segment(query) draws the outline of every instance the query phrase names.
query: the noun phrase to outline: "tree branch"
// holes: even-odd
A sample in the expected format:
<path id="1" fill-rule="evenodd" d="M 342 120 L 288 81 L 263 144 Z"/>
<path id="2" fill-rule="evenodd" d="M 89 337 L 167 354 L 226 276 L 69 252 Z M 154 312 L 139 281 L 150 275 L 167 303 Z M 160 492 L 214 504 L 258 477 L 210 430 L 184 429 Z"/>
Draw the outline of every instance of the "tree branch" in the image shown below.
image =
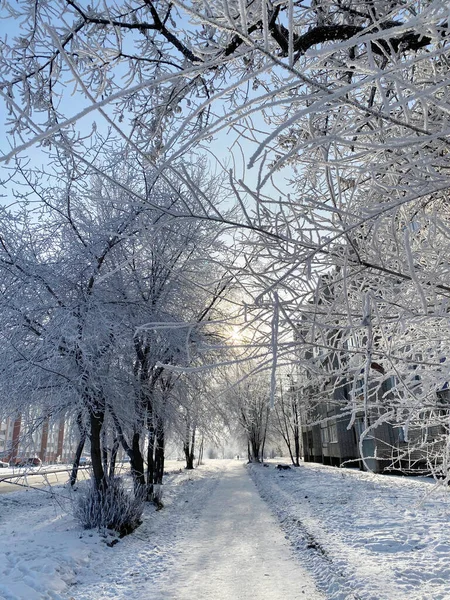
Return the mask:
<path id="1" fill-rule="evenodd" d="M 345 41 L 364 33 L 372 31 L 369 26 L 344 25 L 325 25 L 315 27 L 301 36 L 294 36 L 294 49 L 297 53 L 296 59 L 312 47 L 328 41 Z M 427 46 L 432 42 L 432 38 L 415 32 L 412 30 L 404 33 L 398 36 L 394 36 L 388 39 L 381 38 L 371 41 L 371 48 L 373 53 L 384 56 L 400 50 L 405 51 L 416 51 Z M 391 22 L 380 27 L 384 30 L 402 26 L 404 24 L 397 22 Z M 444 37 L 449 24 L 445 23 L 440 26 L 442 30 L 441 37 Z M 287 49 L 287 29 L 285 34 L 279 26 L 279 36 L 281 31 L 284 36 L 284 43 Z M 287 51 L 279 44 L 283 51 Z M 372 29 L 373 33 L 378 30 Z"/>
<path id="2" fill-rule="evenodd" d="M 162 34 L 166 39 L 169 42 L 176 48 L 189 60 L 194 63 L 199 62 L 203 61 L 198 57 L 185 45 L 171 32 L 167 28 L 164 22 L 160 18 L 158 13 L 153 4 L 150 0 L 144 0 L 145 4 L 150 10 L 152 17 L 154 20 L 154 28 Z"/>
<path id="3" fill-rule="evenodd" d="M 155 23 L 139 22 L 131 23 L 124 21 L 120 21 L 112 19 L 102 18 L 86 14 L 73 0 L 66 0 L 67 4 L 71 6 L 83 19 L 85 23 L 89 23 L 103 25 L 112 25 L 116 27 L 133 30 L 143 31 L 156 29 Z"/>

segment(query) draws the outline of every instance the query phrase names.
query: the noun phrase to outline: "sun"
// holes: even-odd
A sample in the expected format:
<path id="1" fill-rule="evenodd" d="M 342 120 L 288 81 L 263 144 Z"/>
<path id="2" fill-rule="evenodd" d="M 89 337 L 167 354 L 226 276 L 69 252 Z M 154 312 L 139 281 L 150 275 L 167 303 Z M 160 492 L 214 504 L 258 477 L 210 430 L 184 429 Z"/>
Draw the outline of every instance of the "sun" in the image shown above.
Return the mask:
<path id="1" fill-rule="evenodd" d="M 229 336 L 230 342 L 234 345 L 235 345 L 243 343 L 243 336 L 241 328 L 236 326 L 232 326 L 230 329 Z"/>

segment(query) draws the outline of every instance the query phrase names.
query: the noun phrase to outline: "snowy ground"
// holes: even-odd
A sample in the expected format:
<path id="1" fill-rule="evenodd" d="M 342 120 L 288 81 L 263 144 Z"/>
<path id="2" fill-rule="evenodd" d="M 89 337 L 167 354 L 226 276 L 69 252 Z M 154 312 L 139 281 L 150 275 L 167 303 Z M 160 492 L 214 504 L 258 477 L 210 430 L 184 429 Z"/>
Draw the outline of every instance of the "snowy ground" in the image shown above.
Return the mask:
<path id="1" fill-rule="evenodd" d="M 450 513 L 450 489 L 426 479 L 376 475 L 363 472 L 309 464 L 287 471 L 278 471 L 272 463 L 269 468 L 251 467 L 251 474 L 263 497 L 277 515 L 288 538 L 297 551 L 300 560 L 314 575 L 318 586 L 329 599 L 394 600 L 450 600 L 450 539 L 448 528 Z"/>
<path id="2" fill-rule="evenodd" d="M 229 461 L 217 486 L 206 500 L 195 530 L 176 547 L 177 563 L 172 571 L 167 572 L 160 585 L 161 600 L 323 600 L 324 596 L 320 594 L 310 576 L 296 559 L 276 520 L 260 497 L 242 462 Z"/>
<path id="3" fill-rule="evenodd" d="M 423 479 L 388 477 L 316 465 L 278 472 L 273 463 L 268 467 L 246 467 L 237 461 L 211 461 L 194 472 L 178 471 L 183 464 L 175 461 L 167 466 L 173 472 L 165 479 L 165 509 L 159 512 L 148 506 L 143 525 L 111 548 L 98 533 L 83 531 L 67 512 L 71 502 L 70 491 L 60 486 L 54 496 L 38 489 L 0 495 L 0 599 L 5 600 L 142 600 L 169 600 L 181 598 L 216 600 L 242 600 L 250 597 L 254 600 L 294 600 L 299 592 L 307 600 L 326 598 L 330 600 L 450 600 L 449 489 Z M 252 579 L 265 582 L 248 597 L 244 588 Z M 260 501 L 246 473 L 251 475 L 266 503 Z M 268 505 L 279 520 L 283 533 L 277 527 L 275 517 L 268 514 Z M 303 567 L 309 571 L 321 593 L 317 592 Z"/>
<path id="4" fill-rule="evenodd" d="M 183 463 L 175 461 L 166 465 L 171 474 L 166 477 L 164 503 L 165 509 L 157 512 L 149 505 L 144 522 L 133 535 L 128 536 L 111 548 L 97 532 L 84 531 L 67 512 L 73 499 L 69 490 L 62 487 L 56 488 L 53 495 L 37 489 L 0 495 L 0 600 L 105 600 L 116 599 L 139 600 L 143 598 L 159 599 L 149 592 L 166 569 L 173 569 L 176 543 L 193 529 L 204 504 L 202 499 L 208 497 L 217 484 L 223 467 L 222 461 L 214 461 L 194 472 L 178 472 Z"/>

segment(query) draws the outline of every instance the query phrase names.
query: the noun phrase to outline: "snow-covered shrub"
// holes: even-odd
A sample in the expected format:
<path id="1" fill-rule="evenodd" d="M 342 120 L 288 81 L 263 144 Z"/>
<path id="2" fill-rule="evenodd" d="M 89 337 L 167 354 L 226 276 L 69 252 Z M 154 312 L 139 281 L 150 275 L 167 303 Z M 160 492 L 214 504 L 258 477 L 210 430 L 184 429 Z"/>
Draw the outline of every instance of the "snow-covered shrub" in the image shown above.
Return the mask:
<path id="1" fill-rule="evenodd" d="M 74 514 L 85 529 L 97 528 L 101 530 L 107 529 L 116 531 L 123 536 L 130 533 L 141 524 L 145 501 L 145 493 L 131 492 L 126 489 L 121 478 L 114 478 L 108 482 L 108 488 L 104 491 L 99 491 L 91 481 L 84 489 L 79 489 L 79 495 L 74 507 Z"/>

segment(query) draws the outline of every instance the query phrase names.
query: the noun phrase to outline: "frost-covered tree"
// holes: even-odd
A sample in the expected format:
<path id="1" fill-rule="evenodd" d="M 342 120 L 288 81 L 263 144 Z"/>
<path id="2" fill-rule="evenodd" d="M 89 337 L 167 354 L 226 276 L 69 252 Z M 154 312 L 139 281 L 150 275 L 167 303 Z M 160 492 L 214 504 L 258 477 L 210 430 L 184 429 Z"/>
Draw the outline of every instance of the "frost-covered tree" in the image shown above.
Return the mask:
<path id="1" fill-rule="evenodd" d="M 105 181 L 95 175 L 69 182 L 64 189 L 34 186 L 39 202 L 31 210 L 25 201 L 21 211 L 2 210 L 2 247 L 1 268 L 3 273 L 2 308 L 3 329 L 1 386 L 3 390 L 2 412 L 13 414 L 31 406 L 46 416 L 71 413 L 88 433 L 95 484 L 99 490 L 108 488 L 108 461 L 113 459 L 119 441 L 130 456 L 136 484 L 149 486 L 150 493 L 155 483 L 161 483 L 163 470 L 164 428 L 174 409 L 168 401 L 175 382 L 170 367 L 188 366 L 195 357 L 199 360 L 206 318 L 213 318 L 215 308 L 227 288 L 218 259 L 221 252 L 218 227 L 213 224 L 178 216 L 176 208 L 181 201 L 184 208 L 193 202 L 192 189 L 181 182 L 156 181 L 151 173 L 121 164 L 111 166 L 115 174 Z M 144 459 L 148 466 L 147 481 L 144 469 Z M 144 441 L 148 447 L 148 455 L 144 454 Z"/>
<path id="2" fill-rule="evenodd" d="M 270 418 L 270 385 L 268 376 L 257 374 L 248 375 L 241 371 L 237 374 L 237 381 L 229 382 L 230 388 L 227 392 L 227 400 L 232 414 L 238 423 L 245 437 L 248 453 L 248 462 L 262 462 L 264 455 L 264 450 L 269 428 Z"/>
<path id="3" fill-rule="evenodd" d="M 448 338 L 442 325 L 447 320 L 448 222 L 448 7 L 446 2 L 367 2 L 320 0 L 305 5 L 291 0 L 280 2 L 140 2 L 84 5 L 71 0 L 26 2 L 5 4 L 4 10 L 23 22 L 20 35 L 3 40 L 0 89 L 8 115 L 8 147 L 1 160 L 8 165 L 8 186 L 17 189 L 24 159 L 32 146 L 47 162 L 57 157 L 65 167 L 53 166 L 64 186 L 80 177 L 83 169 L 93 169 L 104 181 L 118 181 L 117 173 L 103 172 L 99 154 L 106 128 L 124 141 L 125 151 L 163 177 L 179 177 L 194 191 L 198 202 L 178 205 L 176 215 L 221 223 L 236 229 L 246 273 L 242 318 L 259 324 L 259 361 L 268 367 L 267 347 L 271 347 L 273 362 L 271 397 L 275 397 L 276 369 L 296 351 L 297 361 L 312 374 L 317 374 L 317 353 L 330 354 L 334 381 L 363 372 L 366 405 L 370 387 L 392 378 L 398 391 L 395 418 L 404 423 L 431 402 L 450 377 L 446 367 Z M 236 148 L 227 186 L 236 206 L 231 215 L 209 200 L 202 182 L 191 185 L 178 158 L 216 155 L 215 169 L 224 169 L 223 139 Z M 332 277 L 331 293 L 323 300 L 323 275 Z M 312 333 L 302 337 L 292 334 L 304 320 Z M 252 178 L 239 163 L 240 151 L 254 174 Z M 69 101 L 75 89 L 77 102 Z"/>
<path id="4" fill-rule="evenodd" d="M 294 379 L 292 373 L 287 373 L 285 381 L 279 382 L 279 390 L 274 407 L 274 415 L 272 419 L 272 427 L 281 437 L 286 445 L 293 465 L 299 466 L 301 457 L 302 434 L 301 429 L 302 425 L 301 416 L 301 400 L 299 396 L 299 391 L 297 387 L 297 383 Z"/>

